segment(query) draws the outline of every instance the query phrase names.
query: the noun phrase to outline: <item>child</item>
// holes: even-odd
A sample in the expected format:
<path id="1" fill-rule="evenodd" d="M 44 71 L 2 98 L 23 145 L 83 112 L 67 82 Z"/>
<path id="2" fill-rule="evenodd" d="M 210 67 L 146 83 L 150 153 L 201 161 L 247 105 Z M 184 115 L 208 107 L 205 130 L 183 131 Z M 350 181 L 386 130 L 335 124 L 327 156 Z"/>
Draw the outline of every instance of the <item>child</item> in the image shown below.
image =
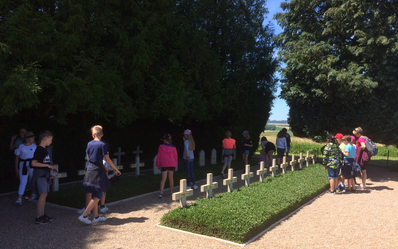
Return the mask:
<path id="1" fill-rule="evenodd" d="M 234 151 L 236 148 L 236 140 L 231 138 L 232 135 L 230 131 L 226 131 L 225 133 L 225 137 L 226 137 L 222 142 L 222 146 L 224 150 L 223 154 L 224 160 L 224 164 L 221 173 L 222 177 L 225 178 L 226 176 L 224 172 L 227 166 L 229 170 L 230 169 Z"/>
<path id="2" fill-rule="evenodd" d="M 285 135 L 285 134 L 282 130 L 278 132 L 276 140 L 277 156 L 277 163 L 279 166 L 282 162 L 282 159 L 285 153 L 288 149 L 287 147 L 287 143 Z"/>
<path id="3" fill-rule="evenodd" d="M 248 158 L 250 150 L 250 149 L 253 145 L 253 144 L 248 131 L 244 131 L 243 134 L 242 132 L 243 138 L 241 142 L 242 148 L 242 154 L 243 160 L 246 166 L 248 163 Z"/>
<path id="4" fill-rule="evenodd" d="M 50 165 L 50 158 L 48 153 L 45 147 L 50 145 L 53 139 L 53 135 L 48 131 L 46 131 L 40 134 L 40 143 L 37 147 L 34 153 L 31 165 L 34 169 L 32 179 L 32 185 L 36 191 L 35 191 L 39 196 L 37 203 L 37 212 L 35 220 L 35 224 L 47 224 L 55 219 L 46 215 L 44 211 L 46 199 L 49 187 L 50 169 L 55 170 L 56 168 Z"/>
<path id="5" fill-rule="evenodd" d="M 356 190 L 355 187 L 353 171 L 352 166 L 354 162 L 355 152 L 355 147 L 349 143 L 351 143 L 351 136 L 347 135 L 342 138 L 342 143 L 346 144 L 345 145 L 343 154 L 344 156 L 344 163 L 342 169 L 342 173 L 345 179 L 347 179 L 347 183 L 346 190 L 350 192 L 351 190 L 354 191 Z"/>
<path id="6" fill-rule="evenodd" d="M 265 141 L 267 141 L 267 144 L 266 142 L 264 147 L 265 159 L 265 167 L 269 168 L 272 164 L 272 161 L 273 155 L 276 149 L 275 145 L 271 142 L 269 140 L 268 142 L 266 137 L 264 137 Z"/>
<path id="7" fill-rule="evenodd" d="M 191 130 L 188 129 L 183 132 L 184 148 L 183 157 L 187 180 L 187 189 L 191 189 L 191 185 L 195 190 L 199 187 L 195 184 L 195 176 L 193 170 L 194 153 L 193 152 L 195 149 L 195 143 L 192 134 Z"/>
<path id="8" fill-rule="evenodd" d="M 342 142 L 342 138 L 345 136 L 341 133 L 337 133 L 335 136 L 335 140 L 337 145 L 338 145 L 341 152 L 342 153 L 344 153 L 345 144 Z M 342 167 L 341 167 L 339 172 L 339 176 L 338 181 L 342 183 L 340 184 L 338 184 L 338 188 L 337 191 L 343 191 L 345 188 L 345 178 L 343 174 L 342 173 Z M 341 164 L 340 166 L 342 166 Z"/>
<path id="9" fill-rule="evenodd" d="M 85 210 L 78 218 L 80 221 L 86 224 L 91 224 L 91 221 L 87 218 L 88 214 L 92 211 L 94 216 L 93 223 L 97 223 L 101 221 L 104 221 L 108 218 L 104 217 L 99 217 L 98 212 L 98 201 L 102 198 L 103 194 L 100 183 L 103 176 L 104 167 L 102 159 L 105 158 L 106 162 L 113 168 L 118 176 L 121 175 L 120 171 L 118 170 L 110 159 L 107 153 L 107 149 L 105 143 L 102 142 L 101 139 L 103 135 L 103 131 L 102 126 L 97 125 L 91 128 L 93 140 L 89 142 L 87 146 L 86 153 L 89 164 L 86 173 L 84 177 L 83 184 L 86 188 L 86 193 L 90 193 L 92 197 Z"/>
<path id="10" fill-rule="evenodd" d="M 339 150 L 338 145 L 336 144 L 334 136 L 330 134 L 330 135 L 327 136 L 327 142 L 328 144 L 324 147 L 323 154 L 324 155 L 323 162 L 324 168 L 328 170 L 328 177 L 330 181 L 330 189 L 327 193 L 334 195 L 336 191 L 338 181 L 339 165 L 340 161 Z"/>
<path id="11" fill-rule="evenodd" d="M 15 204 L 18 205 L 22 205 L 22 197 L 24 193 L 28 181 L 28 177 L 31 181 L 33 173 L 33 168 L 31 168 L 31 162 L 35 151 L 37 146 L 34 142 L 35 134 L 30 131 L 25 133 L 24 137 L 23 142 L 15 151 L 16 158 L 15 159 L 15 163 L 16 177 L 20 179 L 20 183 L 18 193 L 18 198 Z M 35 194 L 33 194 L 29 201 L 35 198 Z"/>
<path id="12" fill-rule="evenodd" d="M 172 139 L 169 134 L 165 134 L 161 140 L 163 140 L 163 144 L 160 145 L 158 149 L 158 153 L 156 161 L 156 167 L 161 170 L 162 178 L 161 178 L 159 199 L 163 197 L 163 192 L 166 180 L 168 175 L 170 187 L 171 197 L 173 192 L 173 186 L 174 182 L 173 178 L 173 174 L 176 168 L 178 159 L 176 147 L 172 143 Z"/>

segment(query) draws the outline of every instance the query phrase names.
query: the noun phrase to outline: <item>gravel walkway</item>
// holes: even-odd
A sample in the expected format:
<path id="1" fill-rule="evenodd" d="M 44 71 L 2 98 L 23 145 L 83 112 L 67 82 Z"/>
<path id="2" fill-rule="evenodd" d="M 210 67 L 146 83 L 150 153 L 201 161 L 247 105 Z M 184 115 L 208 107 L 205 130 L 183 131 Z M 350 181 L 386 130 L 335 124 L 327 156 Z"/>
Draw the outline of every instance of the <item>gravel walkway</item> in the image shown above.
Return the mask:
<path id="1" fill-rule="evenodd" d="M 164 213 L 179 206 L 178 202 L 171 201 L 171 197 L 159 199 L 156 192 L 129 200 L 109 205 L 108 221 L 95 225 L 83 225 L 77 218 L 76 210 L 46 205 L 46 213 L 57 219 L 48 225 L 34 225 L 35 203 L 24 202 L 22 207 L 14 207 L 15 196 L 5 196 L 0 198 L 1 225 L 0 240 L 0 248 L 182 248 L 240 248 L 241 246 L 194 235 L 170 230 L 156 226 Z M 246 248 L 340 248 L 344 247 L 357 248 L 398 248 L 398 238 L 396 234 L 398 230 L 398 173 L 392 172 L 385 168 L 373 166 L 368 167 L 368 190 L 359 190 L 354 194 L 321 195 L 309 204 L 247 245 Z M 190 201 L 206 196 L 197 189 Z M 222 192 L 227 188 L 223 186 L 220 178 L 216 177 Z M 258 168 L 251 168 L 253 173 Z M 238 184 L 242 183 L 238 176 Z M 204 180 L 198 184 L 204 184 Z M 170 193 L 166 189 L 165 194 Z M 78 197 L 84 200 L 84 196 Z M 254 180 L 258 180 L 257 175 Z"/>

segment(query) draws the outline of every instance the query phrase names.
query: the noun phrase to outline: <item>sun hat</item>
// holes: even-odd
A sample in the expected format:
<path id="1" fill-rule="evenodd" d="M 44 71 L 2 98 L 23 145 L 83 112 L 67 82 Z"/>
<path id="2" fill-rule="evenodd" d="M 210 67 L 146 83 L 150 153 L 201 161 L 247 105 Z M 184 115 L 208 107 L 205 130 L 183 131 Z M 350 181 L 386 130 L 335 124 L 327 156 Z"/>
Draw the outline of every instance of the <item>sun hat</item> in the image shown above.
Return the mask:
<path id="1" fill-rule="evenodd" d="M 345 136 L 341 133 L 338 133 L 333 137 L 340 139 L 341 139 Z"/>
<path id="2" fill-rule="evenodd" d="M 35 136 L 33 132 L 29 131 L 25 133 L 24 138 L 28 138 L 33 137 Z"/>
<path id="3" fill-rule="evenodd" d="M 248 134 L 250 133 L 246 130 L 241 134 L 244 135 Z"/>
<path id="4" fill-rule="evenodd" d="M 193 133 L 190 131 L 192 130 L 187 129 L 185 130 L 184 130 L 183 134 L 186 135 Z"/>

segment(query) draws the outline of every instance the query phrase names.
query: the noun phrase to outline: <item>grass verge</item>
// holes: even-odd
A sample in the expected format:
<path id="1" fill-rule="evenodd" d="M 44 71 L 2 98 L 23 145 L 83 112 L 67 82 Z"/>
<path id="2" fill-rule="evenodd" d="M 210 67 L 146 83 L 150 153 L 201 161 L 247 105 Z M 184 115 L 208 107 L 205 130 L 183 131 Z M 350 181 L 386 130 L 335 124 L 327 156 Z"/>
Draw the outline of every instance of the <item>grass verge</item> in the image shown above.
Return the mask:
<path id="1" fill-rule="evenodd" d="M 289 171 L 284 175 L 279 175 L 275 178 L 269 177 L 263 183 L 257 182 L 252 184 L 248 187 L 243 187 L 230 193 L 225 193 L 219 194 L 211 199 L 200 199 L 184 208 L 178 208 L 170 211 L 161 218 L 161 225 L 201 234 L 220 238 L 240 243 L 244 243 L 257 234 L 277 221 L 301 206 L 328 188 L 329 182 L 324 168 L 319 163 L 293 172 Z"/>

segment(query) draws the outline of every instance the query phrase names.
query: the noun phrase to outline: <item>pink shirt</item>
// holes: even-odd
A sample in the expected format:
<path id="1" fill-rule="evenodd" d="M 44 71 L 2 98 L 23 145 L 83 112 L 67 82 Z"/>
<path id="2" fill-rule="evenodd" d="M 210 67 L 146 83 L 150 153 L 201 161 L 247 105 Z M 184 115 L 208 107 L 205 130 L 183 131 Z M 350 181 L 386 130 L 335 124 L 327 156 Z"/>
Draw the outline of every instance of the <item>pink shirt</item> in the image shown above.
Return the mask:
<path id="1" fill-rule="evenodd" d="M 364 138 L 360 137 L 361 138 L 357 139 L 356 148 L 361 147 L 361 143 L 364 143 L 366 146 L 366 140 Z"/>
<path id="2" fill-rule="evenodd" d="M 233 149 L 234 146 L 236 142 L 235 139 L 229 138 L 231 139 L 226 138 L 222 141 L 224 149 Z"/>

